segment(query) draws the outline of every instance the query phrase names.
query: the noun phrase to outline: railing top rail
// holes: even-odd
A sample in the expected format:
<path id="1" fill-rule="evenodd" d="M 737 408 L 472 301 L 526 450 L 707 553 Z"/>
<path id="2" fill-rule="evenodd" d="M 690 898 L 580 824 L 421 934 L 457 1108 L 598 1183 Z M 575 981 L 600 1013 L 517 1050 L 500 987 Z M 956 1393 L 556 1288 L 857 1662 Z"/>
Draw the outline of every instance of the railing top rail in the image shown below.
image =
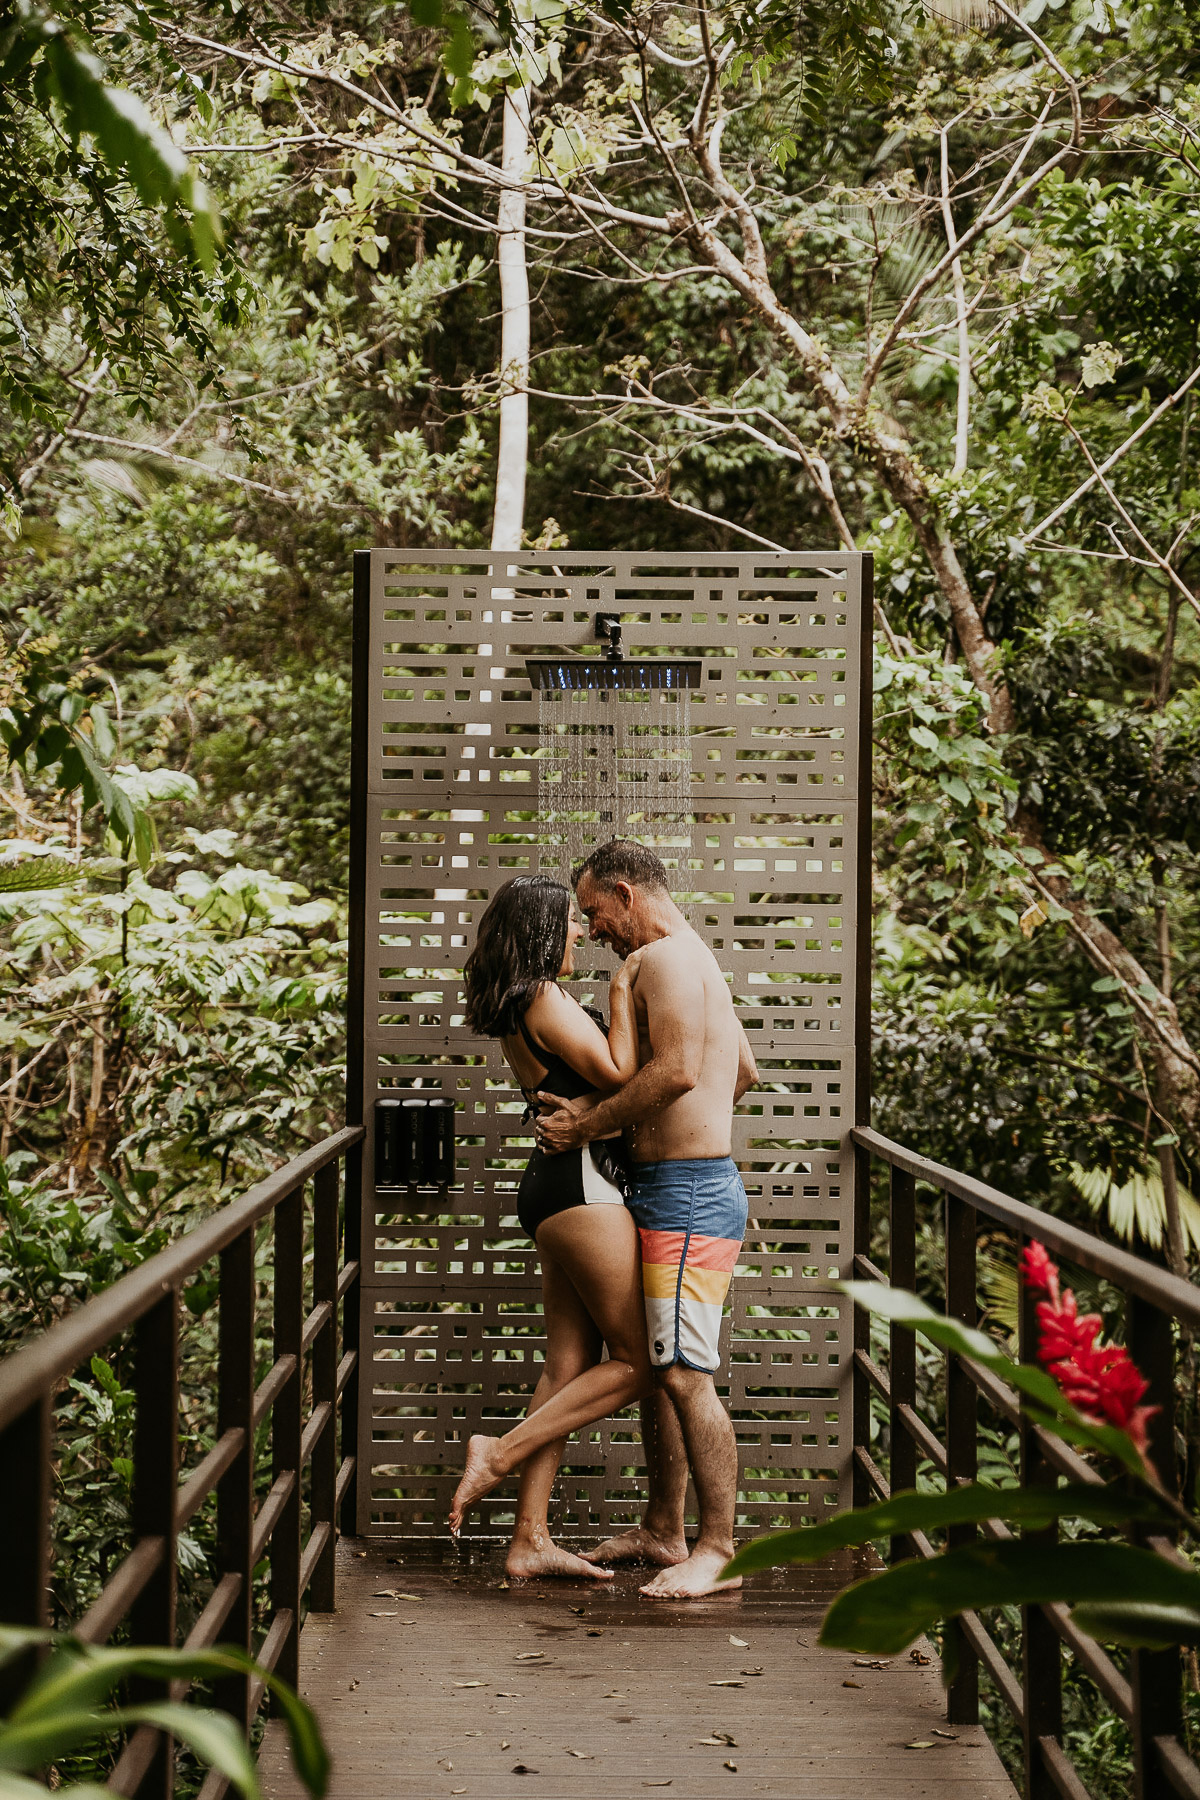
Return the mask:
<path id="1" fill-rule="evenodd" d="M 869 1128 L 859 1127 L 851 1130 L 852 1141 L 883 1161 L 943 1190 L 1026 1237 L 1034 1237 L 1072 1262 L 1184 1322 L 1200 1328 L 1200 1287 L 1098 1238 L 975 1179 L 924 1157 Z"/>
<path id="2" fill-rule="evenodd" d="M 326 1165 L 339 1158 L 365 1136 L 364 1127 L 358 1125 L 342 1128 L 269 1175 L 246 1193 L 52 1326 L 34 1341 L 0 1361 L 0 1430 L 119 1333 L 146 1313 L 159 1298 L 200 1269 L 248 1228 L 254 1226 Z"/>

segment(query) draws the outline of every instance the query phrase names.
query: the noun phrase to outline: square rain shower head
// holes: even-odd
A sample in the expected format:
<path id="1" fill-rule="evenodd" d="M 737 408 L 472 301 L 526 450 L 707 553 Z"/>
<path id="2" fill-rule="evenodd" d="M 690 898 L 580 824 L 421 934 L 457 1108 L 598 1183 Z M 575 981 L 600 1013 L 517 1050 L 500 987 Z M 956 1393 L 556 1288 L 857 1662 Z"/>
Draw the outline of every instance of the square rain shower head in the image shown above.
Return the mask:
<path id="1" fill-rule="evenodd" d="M 528 658 L 525 664 L 533 689 L 554 691 L 607 690 L 677 690 L 697 688 L 700 684 L 701 660 L 679 660 L 667 658 L 633 658 L 620 660 L 566 656 L 558 658 Z"/>

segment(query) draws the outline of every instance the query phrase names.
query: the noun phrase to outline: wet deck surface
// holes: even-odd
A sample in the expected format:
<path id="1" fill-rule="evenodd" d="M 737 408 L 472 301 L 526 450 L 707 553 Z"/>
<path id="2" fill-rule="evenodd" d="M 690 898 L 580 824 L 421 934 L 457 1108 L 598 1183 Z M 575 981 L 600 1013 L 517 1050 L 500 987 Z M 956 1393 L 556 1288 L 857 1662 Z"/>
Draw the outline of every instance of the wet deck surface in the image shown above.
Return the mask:
<path id="1" fill-rule="evenodd" d="M 978 1800 L 1017 1800 L 981 1727 L 947 1727 L 936 1663 L 920 1666 L 906 1655 L 880 1668 L 861 1667 L 854 1656 L 815 1647 L 823 1606 L 856 1572 L 851 1562 L 756 1575 L 741 1592 L 690 1605 L 642 1602 L 636 1588 L 646 1573 L 622 1572 L 613 1585 L 539 1583 L 504 1586 L 498 1551 L 340 1545 L 338 1614 L 310 1617 L 301 1640 L 302 1687 L 321 1719 L 334 1758 L 330 1800 L 504 1800 L 517 1795 L 545 1800 L 641 1800 L 658 1790 L 676 1800 L 771 1794 L 782 1800 L 948 1800 L 959 1790 Z M 301 1800 L 277 1727 L 271 1725 L 260 1763 L 270 1800 Z"/>

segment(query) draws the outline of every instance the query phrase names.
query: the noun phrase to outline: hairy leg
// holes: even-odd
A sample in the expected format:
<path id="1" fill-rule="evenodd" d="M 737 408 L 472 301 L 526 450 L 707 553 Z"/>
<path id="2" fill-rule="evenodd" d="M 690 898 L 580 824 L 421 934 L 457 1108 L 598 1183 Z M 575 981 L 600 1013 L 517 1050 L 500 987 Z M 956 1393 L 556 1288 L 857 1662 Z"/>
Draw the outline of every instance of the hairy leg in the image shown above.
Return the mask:
<path id="1" fill-rule="evenodd" d="M 569 1208 L 546 1221 L 539 1229 L 538 1244 L 564 1271 L 609 1348 L 609 1358 L 576 1376 L 517 1427 L 499 1439 L 476 1434 L 468 1441 L 466 1467 L 450 1508 L 451 1532 L 459 1531 L 465 1511 L 529 1456 L 584 1425 L 619 1411 L 649 1391 L 651 1383 L 641 1291 L 639 1239 L 631 1216 L 623 1206 L 604 1204 Z"/>
<path id="2" fill-rule="evenodd" d="M 661 1385 L 641 1403 L 641 1427 L 648 1474 L 648 1495 L 645 1513 L 639 1527 L 608 1539 L 584 1555 L 585 1560 L 601 1564 L 648 1563 L 667 1568 L 682 1562 L 688 1557 L 684 1533 L 684 1510 L 688 1473 L 687 1456 L 678 1414 L 669 1394 Z"/>
<path id="3" fill-rule="evenodd" d="M 662 1571 L 640 1590 L 649 1598 L 694 1598 L 741 1587 L 740 1577 L 728 1583 L 718 1580 L 722 1569 L 734 1552 L 733 1530 L 738 1474 L 737 1445 L 731 1419 L 717 1394 L 712 1376 L 677 1364 L 659 1373 L 659 1378 L 677 1408 L 698 1501 L 700 1520 L 699 1534 L 686 1563 Z"/>
<path id="4" fill-rule="evenodd" d="M 528 1457 L 521 1468 L 515 1529 L 506 1560 L 506 1572 L 515 1579 L 554 1577 L 582 1578 L 606 1575 L 554 1543 L 548 1525 L 548 1506 L 566 1440 L 559 1437 Z M 571 1281 L 545 1249 L 541 1255 L 543 1307 L 547 1340 L 546 1362 L 528 1409 L 532 1415 L 573 1379 L 600 1360 L 601 1337 Z"/>

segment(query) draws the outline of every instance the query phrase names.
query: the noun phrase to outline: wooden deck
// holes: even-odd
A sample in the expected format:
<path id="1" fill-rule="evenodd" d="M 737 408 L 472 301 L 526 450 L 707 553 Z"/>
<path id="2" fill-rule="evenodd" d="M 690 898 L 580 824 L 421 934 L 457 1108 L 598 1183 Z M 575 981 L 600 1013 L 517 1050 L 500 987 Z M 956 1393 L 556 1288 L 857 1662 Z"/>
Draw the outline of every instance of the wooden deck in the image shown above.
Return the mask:
<path id="1" fill-rule="evenodd" d="M 853 1563 L 758 1576 L 741 1592 L 691 1606 L 642 1602 L 633 1573 L 620 1575 L 612 1588 L 547 1583 L 505 1587 L 497 1553 L 481 1548 L 369 1548 L 346 1541 L 339 1548 L 338 1613 L 310 1617 L 302 1637 L 302 1688 L 321 1718 L 333 1754 L 332 1800 L 508 1800 L 509 1795 L 559 1800 L 641 1800 L 657 1789 L 677 1800 L 769 1793 L 783 1800 L 944 1800 L 961 1790 L 976 1800 L 1015 1800 L 1015 1793 L 981 1727 L 946 1727 L 936 1662 L 918 1666 L 906 1655 L 878 1668 L 814 1645 L 824 1602 L 855 1573 Z M 264 1787 L 271 1800 L 301 1800 L 277 1725 L 271 1724 L 260 1760 Z"/>

